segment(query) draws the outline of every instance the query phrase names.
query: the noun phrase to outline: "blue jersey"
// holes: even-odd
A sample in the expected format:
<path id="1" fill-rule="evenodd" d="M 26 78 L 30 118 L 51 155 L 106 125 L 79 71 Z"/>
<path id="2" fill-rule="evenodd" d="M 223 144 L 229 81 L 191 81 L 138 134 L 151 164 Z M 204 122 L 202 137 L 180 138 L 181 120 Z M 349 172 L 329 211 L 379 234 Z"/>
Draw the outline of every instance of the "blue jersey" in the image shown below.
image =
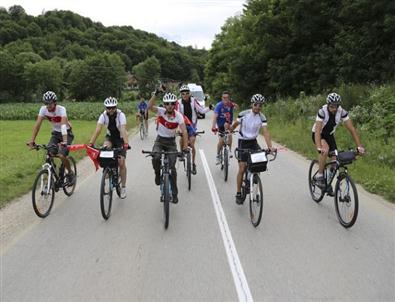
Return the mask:
<path id="1" fill-rule="evenodd" d="M 230 102 L 226 107 L 222 101 L 221 101 L 219 102 L 218 102 L 214 110 L 215 113 L 218 114 L 217 121 L 217 126 L 219 127 L 223 127 L 225 123 L 227 123 L 231 124 L 233 121 L 233 116 L 234 104 Z"/>
<path id="2" fill-rule="evenodd" d="M 148 105 L 146 101 L 142 101 L 144 102 L 140 102 L 137 107 L 139 111 L 146 111 L 148 107 Z"/>

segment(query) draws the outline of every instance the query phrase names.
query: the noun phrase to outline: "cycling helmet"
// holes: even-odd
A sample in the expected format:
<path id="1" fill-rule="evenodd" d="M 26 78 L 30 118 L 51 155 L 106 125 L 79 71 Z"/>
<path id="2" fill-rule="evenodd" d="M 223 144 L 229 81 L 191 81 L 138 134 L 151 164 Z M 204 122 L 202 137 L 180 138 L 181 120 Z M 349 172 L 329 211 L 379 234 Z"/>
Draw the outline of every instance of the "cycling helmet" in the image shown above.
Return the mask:
<path id="1" fill-rule="evenodd" d="M 105 107 L 116 107 L 117 105 L 117 99 L 113 97 L 109 97 L 105 99 L 104 104 Z"/>
<path id="2" fill-rule="evenodd" d="M 184 85 L 181 86 L 179 90 L 181 92 L 183 92 L 186 91 L 184 92 L 188 91 L 189 93 L 190 90 L 188 86 L 184 84 Z"/>
<path id="3" fill-rule="evenodd" d="M 262 104 L 265 102 L 265 97 L 260 94 L 256 94 L 252 96 L 251 99 L 251 103 Z"/>
<path id="4" fill-rule="evenodd" d="M 166 93 L 163 97 L 163 103 L 175 103 L 177 101 L 177 97 L 172 93 Z"/>
<path id="5" fill-rule="evenodd" d="M 48 104 L 52 102 L 56 102 L 57 101 L 57 97 L 55 93 L 51 91 L 48 91 L 43 94 L 43 102 L 46 104 Z"/>
<path id="6" fill-rule="evenodd" d="M 339 94 L 335 93 L 332 93 L 328 94 L 328 95 L 326 100 L 327 104 L 331 104 L 338 105 L 341 103 L 341 98 Z"/>

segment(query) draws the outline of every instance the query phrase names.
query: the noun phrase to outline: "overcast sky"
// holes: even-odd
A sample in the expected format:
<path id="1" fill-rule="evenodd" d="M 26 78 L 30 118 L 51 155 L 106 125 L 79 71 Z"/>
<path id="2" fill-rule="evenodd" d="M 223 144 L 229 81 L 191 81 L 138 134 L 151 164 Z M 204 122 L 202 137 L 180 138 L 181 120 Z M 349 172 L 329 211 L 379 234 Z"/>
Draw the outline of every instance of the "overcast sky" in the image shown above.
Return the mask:
<path id="1" fill-rule="evenodd" d="M 221 27 L 227 18 L 233 16 L 241 14 L 245 0 L 129 0 L 124 1 L 120 0 L 103 1 L 65 0 L 1 0 L 0 5 L 8 9 L 11 5 L 21 5 L 29 15 L 37 16 L 43 12 L 56 9 L 61 10 L 70 10 L 85 17 L 89 17 L 96 22 L 101 22 L 104 26 L 119 25 L 129 25 L 135 28 L 154 33 L 160 36 L 184 46 L 190 45 L 194 47 L 209 49 L 216 33 L 220 33 Z"/>

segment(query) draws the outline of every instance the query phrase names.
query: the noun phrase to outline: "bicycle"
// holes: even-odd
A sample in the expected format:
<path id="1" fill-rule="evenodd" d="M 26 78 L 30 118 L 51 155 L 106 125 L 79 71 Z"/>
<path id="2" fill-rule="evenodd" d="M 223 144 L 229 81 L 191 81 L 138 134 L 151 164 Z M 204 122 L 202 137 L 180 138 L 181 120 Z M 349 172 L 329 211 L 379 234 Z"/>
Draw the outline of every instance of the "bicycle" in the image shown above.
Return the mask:
<path id="1" fill-rule="evenodd" d="M 260 173 L 267 170 L 267 165 L 268 161 L 274 161 L 277 156 L 277 150 L 271 153 L 270 150 L 259 150 L 247 149 L 235 148 L 235 155 L 238 160 L 239 158 L 239 152 L 248 152 L 247 167 L 246 172 L 243 176 L 243 180 L 241 189 L 241 193 L 243 202 L 245 201 L 247 195 L 249 194 L 250 219 L 253 226 L 256 227 L 260 224 L 263 212 L 263 194 L 262 185 L 260 177 Z M 268 160 L 268 155 L 270 154 L 274 157 Z"/>
<path id="2" fill-rule="evenodd" d="M 227 181 L 228 177 L 228 173 L 230 153 L 230 149 L 228 141 L 229 139 L 229 135 L 230 135 L 239 131 L 233 131 L 231 132 L 227 130 L 223 132 L 221 132 L 221 131 L 217 134 L 224 137 L 224 143 L 220 151 L 220 167 L 222 171 L 223 169 L 224 174 L 224 178 L 225 182 Z"/>
<path id="3" fill-rule="evenodd" d="M 144 117 L 140 115 L 139 119 L 140 121 L 139 131 L 141 140 L 144 140 L 145 137 L 147 137 L 147 128 L 145 126 L 144 121 Z"/>
<path id="4" fill-rule="evenodd" d="M 57 145 L 52 145 L 48 146 L 43 144 L 33 144 L 33 149 L 37 150 L 43 149 L 46 151 L 45 162 L 37 175 L 32 188 L 32 202 L 34 211 L 37 216 L 41 218 L 44 218 L 48 216 L 53 206 L 56 191 L 57 193 L 61 187 L 67 196 L 71 196 L 75 190 L 77 177 L 76 163 L 72 156 L 67 156 L 74 176 L 72 180 L 70 180 L 69 174 L 65 175 L 65 168 L 63 162 L 61 164 L 57 172 L 54 156 L 50 154 L 49 150 Z"/>
<path id="5" fill-rule="evenodd" d="M 119 172 L 118 157 L 123 148 L 113 148 L 109 149 L 105 148 L 97 149 L 99 148 L 91 147 L 99 151 L 98 159 L 100 167 L 104 168 L 103 170 L 100 187 L 100 207 L 102 216 L 106 221 L 110 217 L 111 213 L 113 194 L 114 188 L 119 198 L 121 195 L 121 178 Z"/>
<path id="6" fill-rule="evenodd" d="M 357 190 L 353 180 L 348 173 L 347 165 L 351 164 L 359 153 L 353 150 L 341 152 L 334 151 L 329 153 L 329 156 L 335 156 L 336 158 L 325 164 L 324 177 L 324 181 L 323 186 L 316 181 L 315 177 L 318 172 L 318 160 L 312 160 L 309 169 L 308 181 L 309 183 L 309 188 L 312 199 L 318 204 L 328 192 L 332 185 L 332 183 L 338 173 L 335 186 L 334 199 L 337 217 L 341 225 L 346 228 L 349 228 L 355 224 L 358 214 L 359 203 Z"/>
<path id="7" fill-rule="evenodd" d="M 163 151 L 159 152 L 149 151 L 144 151 L 143 149 L 142 153 L 148 156 L 161 155 L 161 163 L 160 170 L 161 168 L 160 181 L 160 190 L 161 192 L 160 201 L 163 202 L 164 214 L 164 226 L 167 230 L 169 223 L 170 202 L 172 202 L 172 193 L 170 179 L 171 176 L 170 167 L 169 155 L 177 155 L 178 157 L 182 157 L 185 155 L 181 152 L 173 151 Z"/>
<path id="8" fill-rule="evenodd" d="M 183 157 L 183 161 L 184 171 L 185 171 L 188 183 L 188 189 L 190 192 L 191 188 L 191 184 L 192 166 L 192 150 L 189 146 L 188 149 L 188 150 L 185 154 L 186 161 Z M 204 134 L 206 132 L 204 131 L 200 131 L 196 132 L 196 135 Z M 182 136 L 182 134 L 178 134 L 181 136 Z"/>

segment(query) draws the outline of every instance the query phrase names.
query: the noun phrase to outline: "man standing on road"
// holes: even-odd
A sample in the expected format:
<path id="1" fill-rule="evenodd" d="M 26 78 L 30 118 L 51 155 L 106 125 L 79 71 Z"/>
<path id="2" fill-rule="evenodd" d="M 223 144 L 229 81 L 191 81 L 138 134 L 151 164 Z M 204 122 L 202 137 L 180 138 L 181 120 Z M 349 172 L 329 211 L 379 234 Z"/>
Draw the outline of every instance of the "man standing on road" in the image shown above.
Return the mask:
<path id="1" fill-rule="evenodd" d="M 183 142 L 183 150 L 187 150 L 188 146 L 188 137 L 184 121 L 183 115 L 174 109 L 178 98 L 172 93 L 166 93 L 163 97 L 163 102 L 164 108 L 162 107 L 155 106 L 155 101 L 157 97 L 166 88 L 162 87 L 154 92 L 148 104 L 148 109 L 155 113 L 157 116 L 157 135 L 152 152 L 171 151 L 177 152 L 177 147 L 175 139 L 177 127 L 179 128 L 182 134 Z M 169 155 L 169 160 L 171 172 L 171 185 L 173 197 L 173 203 L 178 203 L 177 171 L 175 166 L 177 158 L 178 157 L 174 154 Z M 152 163 L 155 173 L 155 181 L 156 185 L 160 185 L 160 171 L 161 159 L 159 155 L 153 155 Z"/>
<path id="2" fill-rule="evenodd" d="M 335 93 L 331 93 L 327 96 L 326 103 L 317 113 L 316 120 L 312 128 L 312 139 L 319 153 L 319 170 L 315 177 L 318 186 L 324 188 L 326 187 L 323 174 L 324 172 L 326 162 L 329 152 L 337 150 L 337 147 L 334 135 L 337 126 L 342 122 L 351 134 L 356 145 L 357 145 L 357 149 L 360 154 L 364 154 L 365 150 L 360 141 L 360 139 L 352 123 L 347 111 L 340 106 L 341 98 L 339 94 Z M 327 192 L 331 196 L 335 195 L 331 186 L 330 185 Z"/>
<path id="3" fill-rule="evenodd" d="M 266 99 L 260 94 L 254 94 L 251 99 L 251 109 L 240 112 L 237 119 L 230 128 L 231 132 L 240 125 L 238 144 L 238 148 L 242 149 L 261 150 L 257 140 L 261 128 L 262 130 L 265 141 L 270 151 L 276 150 L 272 146 L 271 137 L 267 127 L 267 118 L 261 113 L 261 109 Z M 246 171 L 248 155 L 248 152 L 239 151 L 238 161 L 239 163 L 239 168 L 237 177 L 237 181 L 236 204 L 242 204 L 243 202 L 241 191 L 243 176 Z"/>
<path id="4" fill-rule="evenodd" d="M 117 109 L 117 99 L 113 97 L 109 97 L 104 100 L 104 105 L 106 109 L 100 116 L 97 123 L 96 129 L 90 140 L 89 145 L 94 145 L 94 144 L 102 129 L 104 125 L 107 127 L 107 134 L 104 141 L 103 146 L 109 149 L 114 148 L 123 148 L 118 157 L 118 162 L 120 171 L 121 183 L 121 192 L 120 196 L 122 199 L 126 198 L 126 184 L 127 172 L 125 160 L 126 156 L 126 150 L 129 149 L 127 128 L 126 121 L 126 116 L 121 110 Z"/>
<path id="5" fill-rule="evenodd" d="M 60 157 L 65 167 L 68 172 L 67 176 L 70 183 L 74 183 L 75 177 L 74 173 L 70 167 L 70 163 L 67 157 L 69 151 L 68 150 L 67 145 L 71 144 L 74 138 L 71 127 L 71 125 L 68 120 L 65 107 L 57 105 L 57 97 L 55 93 L 51 91 L 48 91 L 43 94 L 43 102 L 45 105 L 41 107 L 33 130 L 32 139 L 26 144 L 32 149 L 35 143 L 35 139 L 39 132 L 43 120 L 48 119 L 52 124 L 52 135 L 48 145 L 50 147 L 49 151 L 52 156 Z M 60 143 L 60 149 L 58 146 Z"/>
<path id="6" fill-rule="evenodd" d="M 180 87 L 181 99 L 177 100 L 176 108 L 175 109 L 188 118 L 191 123 L 191 127 L 196 131 L 188 131 L 189 140 L 189 144 L 192 150 L 192 171 L 191 169 L 192 174 L 197 174 L 195 161 L 196 153 L 195 145 L 197 125 L 198 113 L 202 114 L 206 113 L 212 109 L 212 105 L 205 108 L 200 105 L 197 99 L 191 96 L 189 87 L 187 85 L 183 85 Z"/>
<path id="7" fill-rule="evenodd" d="M 230 100 L 230 96 L 229 92 L 225 91 L 222 93 L 222 97 L 221 101 L 216 104 L 214 111 L 214 115 L 212 123 L 212 131 L 215 135 L 219 130 L 219 134 L 217 148 L 216 162 L 217 166 L 221 162 L 220 155 L 220 151 L 223 146 L 224 142 L 223 133 L 228 130 L 233 121 L 233 112 L 236 105 Z M 229 135 L 229 142 L 228 140 L 230 151 L 230 157 L 232 157 L 231 153 L 232 141 L 232 137 L 233 136 Z"/>

